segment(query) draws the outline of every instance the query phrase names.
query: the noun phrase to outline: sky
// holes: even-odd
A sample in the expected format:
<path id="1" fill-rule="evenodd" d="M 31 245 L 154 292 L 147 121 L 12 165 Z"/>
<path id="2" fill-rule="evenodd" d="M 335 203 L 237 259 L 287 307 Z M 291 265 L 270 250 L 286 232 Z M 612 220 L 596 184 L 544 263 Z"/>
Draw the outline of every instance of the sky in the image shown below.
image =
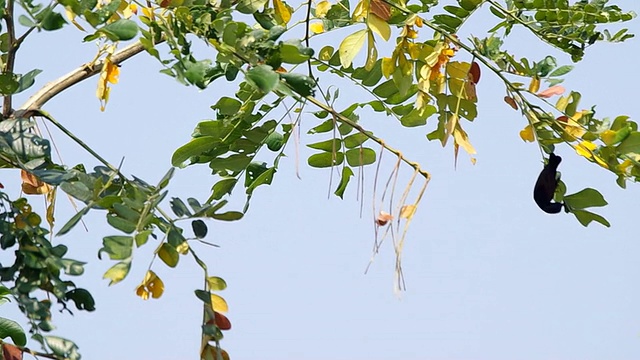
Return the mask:
<path id="1" fill-rule="evenodd" d="M 465 128 L 478 153 L 475 166 L 461 153 L 455 168 L 452 149 L 424 138 L 434 125 L 407 129 L 380 114 L 362 112 L 360 121 L 434 176 L 410 227 L 402 263 L 408 290 L 398 294 L 393 288 L 395 258 L 390 242 L 386 242 L 366 275 L 374 239 L 371 208 L 374 167 L 367 168 L 363 217 L 353 182 L 343 201 L 328 194 L 330 171 L 308 168 L 304 144 L 324 140 L 319 136 L 302 136 L 299 160 L 290 147 L 272 186 L 258 188 L 246 218 L 234 223 L 209 222 L 209 239 L 221 248 L 199 247 L 212 273 L 227 280 L 228 288 L 222 294 L 229 304 L 232 326 L 221 343 L 234 359 L 496 359 L 640 359 L 640 241 L 635 237 L 640 188 L 631 182 L 625 191 L 616 185 L 614 175 L 578 156 L 569 146 L 559 146 L 555 152 L 564 158 L 559 170 L 570 194 L 591 186 L 602 193 L 610 205 L 596 210 L 611 222 L 611 229 L 595 224 L 585 228 L 570 214 L 547 215 L 534 204 L 531 191 L 542 165 L 537 145 L 523 142 L 518 134 L 527 121 L 503 102 L 504 87 L 486 70 L 478 86 L 480 116 Z M 117 234 L 105 224 L 104 213 L 94 212 L 85 217 L 89 232 L 79 227 L 55 240 L 70 247 L 69 257 L 88 262 L 85 275 L 73 281 L 93 292 L 97 309 L 94 313 L 76 312 L 75 317 L 55 312 L 56 335 L 74 339 L 85 359 L 164 359 L 195 358 L 199 351 L 201 307 L 192 291 L 201 287 L 202 274 L 190 258 L 183 257 L 175 270 L 156 262 L 153 269 L 166 283 L 162 299 L 143 301 L 133 293 L 149 264 L 155 245 L 136 250 L 132 272 L 124 282 L 111 287 L 101 277 L 114 262 L 96 259 L 102 236 Z M 101 114 L 95 94 L 96 78 L 65 91 L 45 105 L 45 109 L 114 164 L 125 158 L 123 171 L 154 183 L 169 169 L 172 151 L 189 140 L 196 122 L 215 116 L 208 107 L 229 90 L 217 84 L 204 91 L 183 86 L 158 72 L 162 67 L 144 54 L 124 63 L 106 111 Z M 596 104 L 599 118 L 627 115 L 638 122 L 640 107 L 637 95 L 639 38 L 620 44 L 599 44 L 590 48 L 584 60 L 568 75 L 564 87 L 582 92 L 582 109 Z M 35 67 L 44 69 L 35 86 L 42 86 L 91 59 L 97 47 L 91 43 L 81 43 L 83 34 L 70 27 L 60 32 L 34 34 L 21 51 L 17 70 L 25 72 Z M 170 188 L 172 196 L 206 198 L 214 181 L 205 165 L 177 171 Z M 571 59 L 523 34 L 510 41 L 512 52 L 537 58 L 553 54 L 561 64 L 569 64 Z M 55 130 L 54 137 L 66 164 L 98 164 Z M 9 194 L 18 195 L 19 174 L 5 169 L 1 180 Z M 60 195 L 58 225 L 73 215 L 70 204 Z M 460 37 L 483 34 L 485 23 L 471 21 Z M 0 307 L 0 315 L 16 319 L 20 316 L 11 304 Z M 638 1 L 622 0 L 612 2 L 640 13 Z M 382 168 L 383 179 L 391 172 L 391 156 L 385 156 Z M 312 127 L 318 121 L 308 114 L 303 119 L 303 130 Z M 625 24 L 632 33 L 640 33 L 639 20 Z M 404 168 L 400 179 L 408 180 L 410 169 Z M 343 86 L 344 105 L 351 100 Z"/>

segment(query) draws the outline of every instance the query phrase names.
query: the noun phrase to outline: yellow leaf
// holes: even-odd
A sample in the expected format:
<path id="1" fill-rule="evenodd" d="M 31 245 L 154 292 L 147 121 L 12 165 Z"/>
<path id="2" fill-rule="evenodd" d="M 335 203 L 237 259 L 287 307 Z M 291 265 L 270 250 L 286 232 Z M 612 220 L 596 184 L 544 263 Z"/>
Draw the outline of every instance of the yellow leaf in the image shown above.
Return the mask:
<path id="1" fill-rule="evenodd" d="M 144 300 L 147 300 L 149 297 L 149 293 L 146 289 L 144 285 L 139 285 L 136 289 L 136 295 L 140 297 Z"/>
<path id="2" fill-rule="evenodd" d="M 578 145 L 576 147 L 576 152 L 580 155 L 588 159 L 591 159 L 593 155 L 592 150 L 596 149 L 597 145 L 592 142 L 588 141 L 583 141 Z"/>
<path id="3" fill-rule="evenodd" d="M 328 12 L 331 7 L 331 4 L 327 1 L 322 1 L 317 4 L 317 6 L 315 10 L 315 16 L 318 18 L 324 18 Z"/>
<path id="4" fill-rule="evenodd" d="M 355 22 L 359 21 L 365 17 L 367 13 L 367 9 L 365 6 L 365 2 L 361 0 L 362 1 L 359 1 L 355 8 L 353 13 L 352 18 Z"/>
<path id="5" fill-rule="evenodd" d="M 446 146 L 448 139 L 452 134 L 458 123 L 458 116 L 455 114 L 451 114 L 448 119 L 447 123 L 446 124 L 446 132 L 445 136 L 443 140 L 443 147 Z"/>
<path id="6" fill-rule="evenodd" d="M 153 271 L 149 270 L 146 273 L 142 283 L 136 288 L 136 294 L 144 300 L 148 300 L 150 294 L 152 298 L 157 298 L 161 297 L 164 291 L 164 283 Z"/>
<path id="7" fill-rule="evenodd" d="M 291 18 L 291 13 L 289 9 L 282 1 L 283 0 L 273 0 L 273 3 L 276 17 L 280 19 L 283 24 L 288 24 Z"/>
<path id="8" fill-rule="evenodd" d="M 454 139 L 455 143 L 462 147 L 466 152 L 470 155 L 476 154 L 476 151 L 468 140 L 468 136 L 464 130 L 462 130 L 459 125 L 454 131 Z"/>
<path id="9" fill-rule="evenodd" d="M 400 214 L 400 218 L 411 219 L 415 213 L 416 209 L 416 206 L 414 205 L 404 205 L 401 209 Z"/>
<path id="10" fill-rule="evenodd" d="M 375 65 L 377 61 L 378 57 L 378 53 L 375 44 L 374 38 L 372 33 L 368 33 L 369 42 L 368 40 L 367 54 L 367 58 L 365 64 L 365 68 L 367 71 L 371 71 Z"/>
<path id="11" fill-rule="evenodd" d="M 570 97 L 568 96 L 561 96 L 556 103 L 556 109 L 557 109 L 562 112 L 564 112 L 569 102 Z"/>
<path id="12" fill-rule="evenodd" d="M 533 77 L 529 86 L 529 91 L 532 93 L 537 93 L 540 87 L 540 78 L 536 76 L 534 77 Z"/>
<path id="13" fill-rule="evenodd" d="M 226 301 L 220 296 L 216 294 L 211 294 L 211 303 L 214 310 L 215 311 L 219 312 L 224 313 L 228 312 L 228 306 Z"/>
<path id="14" fill-rule="evenodd" d="M 51 228 L 54 226 L 55 218 L 54 219 L 55 209 L 56 191 L 57 187 L 54 187 L 52 191 L 47 194 L 47 199 L 48 205 L 46 209 L 46 219 L 48 223 Z"/>
<path id="15" fill-rule="evenodd" d="M 130 267 L 130 261 L 121 261 L 113 266 L 104 273 L 103 278 L 108 279 L 110 280 L 109 286 L 113 285 L 121 281 L 125 278 L 129 271 Z"/>
<path id="16" fill-rule="evenodd" d="M 165 242 L 160 247 L 157 252 L 158 257 L 167 265 L 171 267 L 177 266 L 179 259 L 179 255 L 175 247 L 170 244 Z"/>
<path id="17" fill-rule="evenodd" d="M 388 80 L 395 70 L 395 61 L 391 58 L 385 57 L 382 59 L 381 66 L 382 73 Z"/>
<path id="18" fill-rule="evenodd" d="M 207 282 L 210 289 L 210 290 L 215 291 L 221 291 L 225 289 L 226 289 L 227 285 L 224 279 L 215 276 L 211 276 L 207 278 Z"/>
<path id="19" fill-rule="evenodd" d="M 388 23 L 380 18 L 374 14 L 370 14 L 367 20 L 367 24 L 370 29 L 377 34 L 386 41 L 388 41 L 390 37 L 391 33 L 391 29 Z"/>
<path id="20" fill-rule="evenodd" d="M 586 131 L 576 120 L 580 118 L 582 115 L 582 113 L 578 113 L 573 117 L 575 118 L 570 118 L 562 117 L 566 122 L 564 129 L 567 134 L 576 138 L 579 138 L 586 133 Z"/>
<path id="21" fill-rule="evenodd" d="M 613 145 L 615 142 L 615 138 L 617 134 L 617 132 L 609 129 L 610 130 L 606 130 L 600 134 L 600 137 L 605 144 L 606 146 Z"/>
<path id="22" fill-rule="evenodd" d="M 326 30 L 324 30 L 324 26 L 322 22 L 318 22 L 310 24 L 310 29 L 313 33 L 318 34 L 322 33 Z"/>
<path id="23" fill-rule="evenodd" d="M 187 241 L 184 241 L 176 247 L 176 249 L 180 254 L 185 255 L 188 253 L 189 249 L 189 245 Z"/>
<path id="24" fill-rule="evenodd" d="M 523 141 L 532 142 L 535 140 L 534 132 L 533 129 L 532 125 L 528 125 L 522 130 L 521 130 L 519 134 Z"/>
<path id="25" fill-rule="evenodd" d="M 632 168 L 634 164 L 633 163 L 631 160 L 627 159 L 617 166 L 617 170 L 622 173 L 629 174 L 629 168 Z"/>
<path id="26" fill-rule="evenodd" d="M 346 37 L 341 43 L 339 47 L 339 54 L 341 65 L 345 68 L 351 66 L 353 60 L 358 53 L 361 49 L 367 36 L 367 30 L 360 30 Z"/>

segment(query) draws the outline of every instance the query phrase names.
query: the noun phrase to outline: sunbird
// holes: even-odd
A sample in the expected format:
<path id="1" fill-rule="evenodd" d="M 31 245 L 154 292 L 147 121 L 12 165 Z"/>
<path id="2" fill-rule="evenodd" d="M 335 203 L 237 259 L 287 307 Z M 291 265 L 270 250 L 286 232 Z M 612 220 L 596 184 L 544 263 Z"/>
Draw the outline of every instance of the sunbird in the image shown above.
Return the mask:
<path id="1" fill-rule="evenodd" d="M 561 161 L 561 157 L 551 153 L 548 161 L 539 175 L 534 188 L 534 199 L 536 203 L 544 212 L 552 214 L 559 213 L 562 209 L 563 203 L 552 202 L 558 184 L 559 178 L 557 175 L 557 168 Z"/>

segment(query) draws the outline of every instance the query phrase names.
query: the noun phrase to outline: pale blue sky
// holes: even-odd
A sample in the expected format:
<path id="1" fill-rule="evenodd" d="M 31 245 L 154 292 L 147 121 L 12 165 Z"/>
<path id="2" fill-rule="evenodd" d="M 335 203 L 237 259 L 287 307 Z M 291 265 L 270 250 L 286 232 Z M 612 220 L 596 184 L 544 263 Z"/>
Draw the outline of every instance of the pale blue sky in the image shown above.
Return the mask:
<path id="1" fill-rule="evenodd" d="M 475 167 L 462 152 L 455 171 L 450 145 L 444 149 L 423 137 L 434 125 L 403 130 L 395 120 L 378 114 L 362 113 L 363 123 L 434 175 L 410 230 L 403 261 L 408 290 L 398 298 L 392 289 L 394 257 L 388 242 L 367 275 L 363 274 L 371 255 L 373 232 L 370 205 L 373 168 L 368 168 L 364 218 L 360 218 L 354 183 L 343 201 L 327 195 L 329 171 L 308 168 L 305 159 L 310 153 L 302 147 L 301 180 L 296 179 L 293 149 L 282 163 L 273 186 L 258 188 L 247 216 L 237 223 L 210 222 L 208 239 L 222 248 L 200 247 L 213 274 L 226 278 L 229 288 L 222 294 L 229 302 L 232 327 L 222 343 L 234 360 L 267 359 L 640 359 L 640 242 L 636 236 L 640 188 L 631 182 L 626 190 L 619 189 L 612 174 L 578 157 L 567 145 L 555 151 L 564 158 L 560 170 L 570 193 L 592 186 L 601 191 L 610 205 L 598 211 L 613 224 L 609 229 L 596 224 L 584 229 L 571 214 L 548 215 L 539 210 L 531 198 L 533 185 L 542 165 L 537 145 L 523 142 L 517 134 L 527 122 L 503 102 L 504 89 L 488 71 L 484 71 L 479 87 L 479 117 L 466 128 L 478 153 Z M 157 262 L 153 269 L 165 280 L 166 292 L 162 299 L 144 302 L 133 294 L 151 258 L 152 245 L 136 252 L 133 271 L 124 282 L 110 288 L 100 277 L 113 262 L 96 259 L 102 236 L 116 233 L 104 224 L 104 213 L 94 212 L 85 218 L 90 232 L 78 228 L 57 240 L 69 245 L 71 257 L 89 262 L 86 275 L 76 281 L 95 295 L 97 312 L 77 312 L 74 318 L 55 312 L 56 334 L 75 340 L 86 360 L 196 358 L 199 347 L 201 308 L 192 291 L 201 286 L 201 272 L 187 257 L 173 270 Z M 143 55 L 122 64 L 120 83 L 114 87 L 106 113 L 100 113 L 95 94 L 95 78 L 65 92 L 48 103 L 44 108 L 114 164 L 126 156 L 123 172 L 154 182 L 168 170 L 171 152 L 188 140 L 197 121 L 213 116 L 208 107 L 222 94 L 223 81 L 202 92 L 182 86 L 158 72 L 160 65 Z M 600 44 L 588 50 L 586 58 L 568 75 L 565 87 L 582 92 L 584 109 L 596 103 L 598 117 L 613 117 L 624 114 L 640 121 L 638 60 L 640 56 L 639 38 L 620 44 Z M 42 67 L 36 86 L 49 82 L 91 58 L 96 45 L 79 43 L 84 35 L 69 27 L 60 33 L 36 34 L 20 54 L 19 72 Z M 206 198 L 213 180 L 203 167 L 178 171 L 171 188 L 175 195 Z M 567 57 L 526 37 L 512 40 L 514 52 L 539 58 L 549 53 L 557 56 L 559 63 L 571 63 Z M 56 135 L 66 164 L 93 161 L 74 145 Z M 7 190 L 16 189 L 19 174 L 5 171 L 2 180 Z M 72 215 L 68 202 L 60 196 L 59 224 Z M 638 1 L 622 0 L 612 2 L 640 13 Z M 462 32 L 482 35 L 482 24 L 476 23 Z M 638 35 L 640 23 L 636 20 L 625 25 Z M 15 315 L 9 304 L 1 307 L 3 316 Z M 316 124 L 313 116 L 304 117 L 305 129 Z M 324 139 L 316 136 L 303 138 L 303 144 Z"/>

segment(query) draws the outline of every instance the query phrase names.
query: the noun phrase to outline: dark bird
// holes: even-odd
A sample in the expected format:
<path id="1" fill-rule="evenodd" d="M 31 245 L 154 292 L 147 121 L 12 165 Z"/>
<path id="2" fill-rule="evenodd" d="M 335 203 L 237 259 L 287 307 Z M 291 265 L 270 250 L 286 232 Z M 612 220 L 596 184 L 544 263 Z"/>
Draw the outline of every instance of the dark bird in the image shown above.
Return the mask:
<path id="1" fill-rule="evenodd" d="M 544 212 L 553 214 L 558 213 L 562 210 L 563 203 L 552 202 L 559 179 L 556 175 L 558 166 L 562 160 L 561 157 L 551 153 L 548 162 L 544 167 L 537 180 L 534 189 L 534 199 L 536 203 Z"/>

